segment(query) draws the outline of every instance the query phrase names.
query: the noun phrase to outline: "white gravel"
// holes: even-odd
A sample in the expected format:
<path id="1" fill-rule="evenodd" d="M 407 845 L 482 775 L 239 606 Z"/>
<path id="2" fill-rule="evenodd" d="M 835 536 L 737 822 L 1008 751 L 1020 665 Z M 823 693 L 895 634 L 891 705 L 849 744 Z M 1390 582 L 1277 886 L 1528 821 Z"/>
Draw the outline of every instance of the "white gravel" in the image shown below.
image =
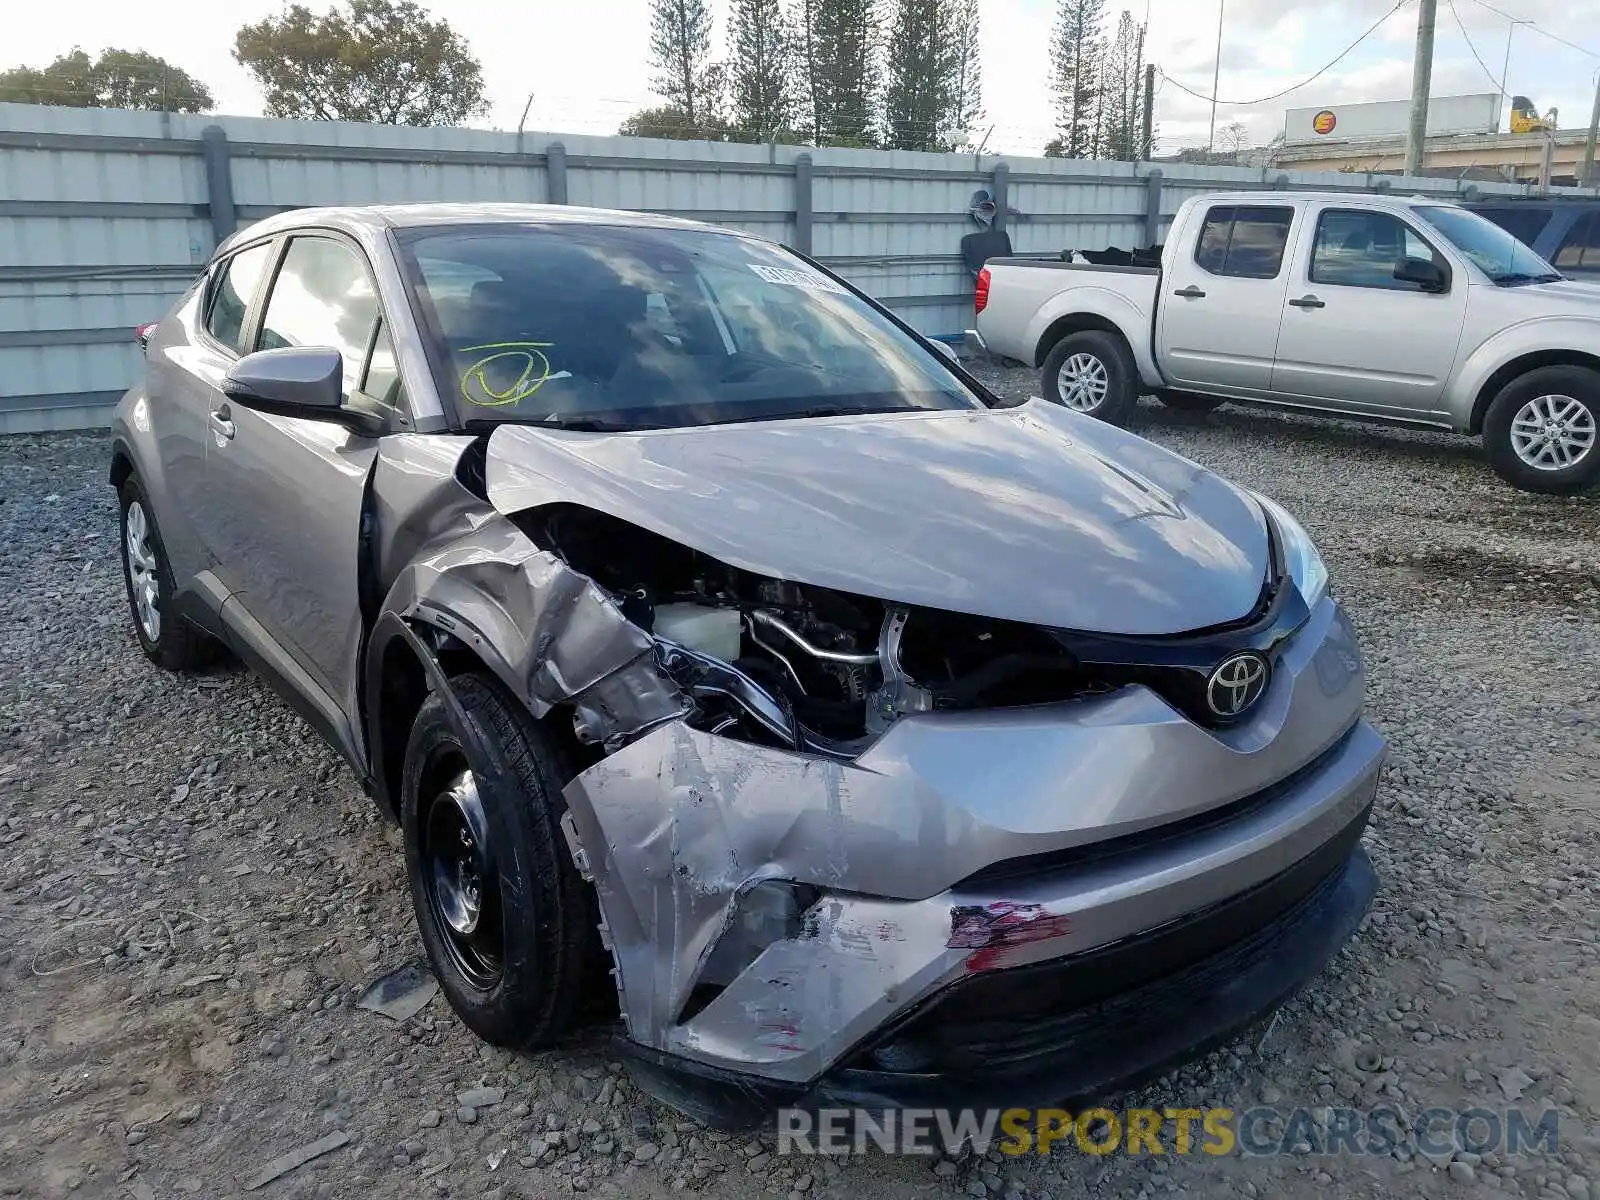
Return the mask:
<path id="1" fill-rule="evenodd" d="M 511 1056 L 476 1043 L 438 999 L 403 1025 L 353 1006 L 368 982 L 419 956 L 396 841 L 342 765 L 266 687 L 235 667 L 191 678 L 161 675 L 137 653 L 122 595 L 105 438 L 65 435 L 0 441 L 0 1196 L 231 1197 L 272 1161 L 341 1131 L 350 1138 L 251 1195 L 293 1197 L 665 1195 L 837 1197 L 1022 1196 L 1520 1195 L 1587 1200 L 1591 1176 L 1600 1191 L 1600 942 L 1600 499 L 1553 501 L 1507 490 L 1464 440 L 1226 408 L 1201 419 L 1150 408 L 1141 409 L 1138 431 L 1285 503 L 1318 538 L 1370 655 L 1372 715 L 1393 746 L 1368 843 L 1383 880 L 1374 914 L 1354 944 L 1272 1024 L 1132 1099 L 1152 1106 L 1309 1107 L 1394 1101 L 1406 1109 L 1559 1105 L 1560 1154 L 1431 1161 L 1406 1149 L 1382 1158 L 1304 1154 L 1272 1159 L 1051 1156 L 939 1163 L 874 1154 L 841 1162 L 773 1155 L 771 1140 L 713 1134 L 644 1100 L 612 1061 L 600 1030 L 557 1052 Z M 1033 391 L 1033 372 L 983 368 L 998 389 Z"/>

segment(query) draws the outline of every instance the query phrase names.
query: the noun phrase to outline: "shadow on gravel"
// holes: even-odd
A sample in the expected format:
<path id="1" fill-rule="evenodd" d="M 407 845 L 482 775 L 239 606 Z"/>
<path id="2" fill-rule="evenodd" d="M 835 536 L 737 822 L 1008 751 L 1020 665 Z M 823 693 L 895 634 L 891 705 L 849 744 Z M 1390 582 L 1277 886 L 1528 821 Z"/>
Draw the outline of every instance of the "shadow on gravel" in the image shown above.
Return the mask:
<path id="1" fill-rule="evenodd" d="M 1401 554 L 1379 551 L 1371 556 L 1378 565 L 1397 567 L 1409 573 L 1425 591 L 1460 598 L 1493 598 L 1504 605 L 1522 606 L 1530 602 L 1545 603 L 1592 613 L 1600 602 L 1600 567 L 1578 568 L 1544 565 L 1468 547 L 1413 554 Z"/>
<path id="2" fill-rule="evenodd" d="M 1231 430 L 1258 440 L 1266 439 L 1341 452 L 1366 451 L 1423 462 L 1470 464 L 1488 473 L 1476 440 L 1428 430 L 1413 430 L 1328 417 L 1283 413 L 1226 405 L 1210 413 L 1192 414 L 1164 408 L 1157 403 L 1144 402 L 1137 411 L 1136 424 L 1147 428 Z"/>

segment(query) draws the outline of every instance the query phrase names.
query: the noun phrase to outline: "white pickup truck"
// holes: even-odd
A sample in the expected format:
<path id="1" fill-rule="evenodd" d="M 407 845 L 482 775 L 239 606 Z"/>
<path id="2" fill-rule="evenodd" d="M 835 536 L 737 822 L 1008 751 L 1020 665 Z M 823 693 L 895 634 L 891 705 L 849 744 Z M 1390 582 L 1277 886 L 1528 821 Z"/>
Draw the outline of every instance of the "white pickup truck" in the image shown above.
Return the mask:
<path id="1" fill-rule="evenodd" d="M 1197 196 L 1180 207 L 1157 266 L 1103 266 L 1014 258 L 991 259 L 977 280 L 977 338 L 989 351 L 1043 368 L 1042 388 L 1048 399 L 1116 423 L 1128 417 L 1141 393 L 1152 392 L 1170 407 L 1202 411 L 1235 400 L 1435 427 L 1482 436 L 1489 461 L 1500 477 L 1525 490 L 1571 495 L 1600 479 L 1600 285 L 1569 281 L 1519 241 L 1484 218 L 1451 203 L 1360 194 L 1258 193 Z"/>

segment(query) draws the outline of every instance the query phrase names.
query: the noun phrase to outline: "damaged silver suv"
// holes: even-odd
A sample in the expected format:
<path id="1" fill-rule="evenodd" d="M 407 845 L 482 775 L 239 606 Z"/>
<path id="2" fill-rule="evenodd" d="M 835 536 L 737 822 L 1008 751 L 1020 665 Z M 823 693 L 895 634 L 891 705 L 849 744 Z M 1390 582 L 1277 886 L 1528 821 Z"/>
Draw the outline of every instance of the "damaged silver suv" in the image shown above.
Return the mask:
<path id="1" fill-rule="evenodd" d="M 1385 746 L 1363 718 L 1363 659 L 1313 543 L 1283 509 L 1129 433 L 1043 402 L 1003 404 L 934 344 L 813 262 L 762 239 L 648 215 L 525 206 L 428 206 L 300 210 L 242 230 L 145 341 L 148 372 L 117 409 L 111 479 L 120 496 L 128 599 L 139 644 L 163 668 L 191 667 L 220 642 L 277 685 L 401 825 L 420 935 L 448 1001 L 471 1030 L 501 1046 L 548 1045 L 602 1001 L 620 1012 L 619 1042 L 643 1086 L 680 1108 L 723 1126 L 752 1122 L 776 1104 L 1007 1105 L 1101 1097 L 1213 1044 L 1281 1002 L 1346 942 L 1370 902 L 1376 879 L 1360 844 Z"/>

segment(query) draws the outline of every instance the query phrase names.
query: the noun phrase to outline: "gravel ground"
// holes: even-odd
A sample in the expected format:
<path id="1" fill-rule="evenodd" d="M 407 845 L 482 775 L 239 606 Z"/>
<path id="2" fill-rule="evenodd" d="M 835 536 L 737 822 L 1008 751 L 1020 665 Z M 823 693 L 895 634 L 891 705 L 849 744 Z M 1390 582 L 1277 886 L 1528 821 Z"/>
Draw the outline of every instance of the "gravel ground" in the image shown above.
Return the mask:
<path id="1" fill-rule="evenodd" d="M 343 1145 L 261 1189 L 270 1197 L 664 1195 L 837 1197 L 1151 1195 L 1520 1195 L 1585 1200 L 1600 1182 L 1600 932 L 1593 913 L 1600 879 L 1600 501 L 1533 498 L 1502 487 L 1463 440 L 1229 409 L 1196 419 L 1146 407 L 1139 431 L 1286 503 L 1317 537 L 1369 649 L 1372 716 L 1393 743 L 1368 843 L 1383 880 L 1377 907 L 1353 945 L 1271 1023 L 1131 1100 L 1158 1106 L 1399 1104 L 1405 1109 L 1558 1105 L 1560 1152 L 1433 1161 L 1406 1148 L 1383 1158 L 1298 1153 L 1270 1159 L 1056 1155 L 939 1162 L 874 1153 L 842 1161 L 772 1155 L 770 1142 L 708 1132 L 647 1101 L 628 1083 L 598 1030 L 557 1052 L 513 1056 L 479 1045 L 438 999 L 404 1024 L 353 1007 L 367 983 L 419 956 L 397 843 L 336 757 L 264 686 L 234 666 L 187 678 L 161 675 L 138 654 L 122 594 L 105 439 L 92 435 L 0 441 L 0 1196 L 235 1196 L 274 1157 L 330 1136 Z M 1032 372 L 983 368 L 998 389 L 1032 391 Z"/>

